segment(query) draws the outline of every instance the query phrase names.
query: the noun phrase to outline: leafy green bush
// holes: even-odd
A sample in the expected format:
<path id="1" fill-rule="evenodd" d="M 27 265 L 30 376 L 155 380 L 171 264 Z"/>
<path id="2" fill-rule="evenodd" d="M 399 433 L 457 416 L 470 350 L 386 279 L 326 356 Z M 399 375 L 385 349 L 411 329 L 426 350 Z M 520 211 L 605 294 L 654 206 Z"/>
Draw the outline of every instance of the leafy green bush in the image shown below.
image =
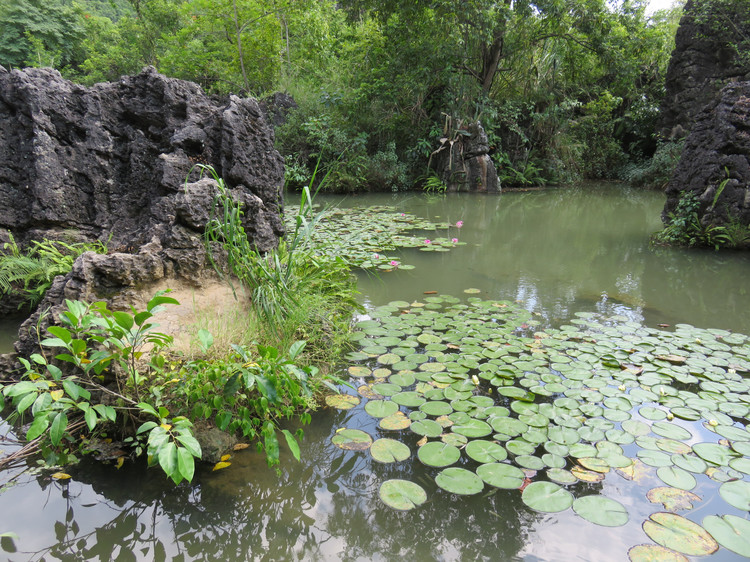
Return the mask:
<path id="1" fill-rule="evenodd" d="M 669 181 L 679 161 L 684 143 L 683 141 L 664 141 L 658 143 L 656 151 L 651 159 L 638 163 L 632 163 L 624 167 L 619 175 L 621 179 L 637 186 L 663 189 Z"/>

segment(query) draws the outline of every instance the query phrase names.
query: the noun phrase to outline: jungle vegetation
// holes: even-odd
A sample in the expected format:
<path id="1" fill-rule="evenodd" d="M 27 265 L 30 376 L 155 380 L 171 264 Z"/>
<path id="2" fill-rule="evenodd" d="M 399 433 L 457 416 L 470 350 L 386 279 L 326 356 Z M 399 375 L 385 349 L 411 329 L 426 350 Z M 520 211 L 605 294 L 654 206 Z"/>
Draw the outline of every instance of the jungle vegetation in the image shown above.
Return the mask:
<path id="1" fill-rule="evenodd" d="M 663 162 L 673 160 L 674 146 L 657 144 L 655 125 L 667 67 L 681 10 L 681 0 L 671 9 L 648 14 L 645 0 L 499 0 L 412 2 L 401 0 L 71 0 L 0 0 L 0 63 L 7 68 L 53 65 L 66 77 L 85 84 L 117 79 L 151 64 L 165 75 L 195 81 L 210 93 L 263 96 L 276 91 L 287 91 L 300 107 L 277 133 L 279 149 L 286 158 L 288 183 L 298 188 L 307 185 L 319 157 L 330 175 L 328 185 L 340 191 L 407 189 L 425 181 L 428 158 L 443 139 L 477 118 L 487 130 L 498 171 L 505 185 L 559 183 L 587 178 L 624 179 L 657 185 L 663 180 Z M 734 0 L 709 0 L 714 5 Z"/>

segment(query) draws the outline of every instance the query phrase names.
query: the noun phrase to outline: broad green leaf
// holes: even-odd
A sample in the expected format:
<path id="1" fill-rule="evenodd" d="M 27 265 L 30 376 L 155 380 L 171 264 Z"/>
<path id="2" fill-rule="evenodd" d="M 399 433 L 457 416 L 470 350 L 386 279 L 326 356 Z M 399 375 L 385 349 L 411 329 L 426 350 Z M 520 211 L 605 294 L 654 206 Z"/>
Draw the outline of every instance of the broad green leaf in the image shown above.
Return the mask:
<path id="1" fill-rule="evenodd" d="M 717 550 L 719 546 L 707 531 L 697 524 L 681 516 L 671 513 L 660 512 L 652 514 L 643 524 L 643 530 L 652 540 L 661 545 L 690 556 L 702 556 L 711 554 Z"/>
<path id="2" fill-rule="evenodd" d="M 459 449 L 455 446 L 439 442 L 429 442 L 418 449 L 418 457 L 421 462 L 429 466 L 438 467 L 445 467 L 453 464 L 458 461 L 461 455 Z"/>
<path id="3" fill-rule="evenodd" d="M 471 471 L 461 468 L 455 467 L 451 467 L 443 470 L 436 476 L 435 481 L 439 487 L 451 493 L 461 495 L 472 495 L 481 492 L 484 486 L 481 478 Z"/>
<path id="4" fill-rule="evenodd" d="M 65 412 L 61 412 L 57 413 L 52 420 L 50 430 L 50 441 L 55 446 L 59 445 L 63 437 L 68 424 L 68 420 Z"/>
<path id="5" fill-rule="evenodd" d="M 172 479 L 175 484 L 179 484 L 183 477 L 178 468 L 178 458 L 177 447 L 174 442 L 170 441 L 160 448 L 158 452 L 158 462 L 165 474 Z"/>
<path id="6" fill-rule="evenodd" d="M 537 511 L 548 513 L 552 513 L 562 511 L 570 507 L 573 503 L 574 499 L 572 494 L 562 488 L 558 485 L 551 482 L 537 481 L 530 484 L 522 491 L 522 501 L 531 508 Z"/>
<path id="7" fill-rule="evenodd" d="M 578 498 L 573 502 L 572 507 L 575 512 L 586 520 L 601 526 L 614 527 L 625 525 L 628 521 L 629 517 L 626 509 L 623 505 L 616 501 L 602 496 L 593 495 Z"/>
<path id="8" fill-rule="evenodd" d="M 288 430 L 282 429 L 282 433 L 284 436 L 288 446 L 295 459 L 298 461 L 301 461 L 301 453 L 299 445 L 294 435 Z"/>
<path id="9" fill-rule="evenodd" d="M 50 425 L 48 417 L 46 413 L 35 417 L 32 423 L 26 433 L 26 439 L 29 441 L 35 439 L 44 433 Z"/>
<path id="10" fill-rule="evenodd" d="M 745 511 L 750 511 L 750 482 L 742 480 L 724 482 L 719 488 L 719 494 L 727 503 L 736 508 Z"/>
<path id="11" fill-rule="evenodd" d="M 177 469 L 181 476 L 189 482 L 191 482 L 194 475 L 195 465 L 193 455 L 185 447 L 177 447 Z"/>
<path id="12" fill-rule="evenodd" d="M 426 501 L 427 497 L 426 493 L 422 487 L 415 483 L 409 481 L 398 479 L 387 480 L 380 485 L 379 496 L 385 504 L 394 509 L 404 511 L 412 509 L 422 504 Z"/>
<path id="13" fill-rule="evenodd" d="M 355 429 L 342 429 L 337 431 L 331 440 L 333 444 L 342 449 L 349 450 L 367 450 L 371 445 L 373 440 L 370 435 L 361 430 Z"/>
<path id="14" fill-rule="evenodd" d="M 746 558 L 750 558 L 750 522 L 746 519 L 729 514 L 722 516 L 710 515 L 704 518 L 702 522 L 703 526 L 713 537 L 722 546 Z"/>

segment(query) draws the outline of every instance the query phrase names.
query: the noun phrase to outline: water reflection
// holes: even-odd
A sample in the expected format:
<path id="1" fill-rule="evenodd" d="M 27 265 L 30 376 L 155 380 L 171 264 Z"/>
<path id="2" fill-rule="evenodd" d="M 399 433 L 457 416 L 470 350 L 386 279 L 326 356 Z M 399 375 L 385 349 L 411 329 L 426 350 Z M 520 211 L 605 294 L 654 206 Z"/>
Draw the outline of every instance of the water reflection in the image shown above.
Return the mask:
<path id="1" fill-rule="evenodd" d="M 16 551 L 4 553 L 9 560 L 384 560 L 575 560 L 621 558 L 628 546 L 648 541 L 639 525 L 655 508 L 641 500 L 650 483 L 634 496 L 634 484 L 612 474 L 601 484 L 576 484 L 575 496 L 601 491 L 631 508 L 631 522 L 613 531 L 584 522 L 571 511 L 553 515 L 537 514 L 522 504 L 518 490 L 500 490 L 462 499 L 440 490 L 419 462 L 384 465 L 372 462 L 368 453 L 341 451 L 329 442 L 336 427 L 358 427 L 377 437 L 388 435 L 360 409 L 349 413 L 324 410 L 314 416 L 314 425 L 306 429 L 302 464 L 285 457 L 281 476 L 266 468 L 263 456 L 246 450 L 235 455 L 230 468 L 218 472 L 200 471 L 192 486 L 173 487 L 159 470 L 126 464 L 122 469 L 83 462 L 66 484 L 42 475 L 24 475 L 0 495 L 0 530 L 17 532 Z M 405 251 L 404 261 L 417 265 L 416 270 L 361 277 L 364 300 L 374 306 L 392 300 L 418 300 L 427 289 L 457 295 L 470 286 L 482 289 L 482 297 L 522 302 L 544 324 L 563 324 L 577 311 L 598 311 L 652 324 L 683 322 L 750 332 L 750 298 L 746 282 L 750 269 L 750 256 L 649 248 L 648 235 L 659 227 L 662 194 L 602 188 L 506 194 L 500 197 L 454 195 L 443 198 L 380 195 L 345 199 L 344 205 L 392 204 L 423 217 L 465 223 L 452 233 L 468 244 L 446 254 Z M 385 479 L 402 477 L 419 482 L 428 492 L 428 503 L 413 512 L 395 512 L 378 501 L 378 488 Z M 398 436 L 414 449 L 415 435 Z"/>
<path id="2" fill-rule="evenodd" d="M 606 185 L 585 188 L 504 194 L 499 198 L 457 193 L 441 198 L 370 195 L 335 200 L 339 205 L 352 206 L 387 203 L 426 218 L 465 223 L 450 233 L 468 244 L 442 255 L 411 250 L 403 251 L 403 261 L 417 265 L 415 270 L 383 274 L 381 279 L 362 274 L 360 288 L 374 306 L 396 299 L 418 300 L 427 289 L 455 295 L 470 287 L 480 288 L 486 298 L 516 301 L 535 313 L 547 325 L 563 324 L 574 312 L 595 310 L 609 315 L 616 314 L 649 324 L 687 322 L 704 327 L 723 328 L 750 333 L 750 317 L 739 312 L 750 308 L 750 289 L 745 281 L 750 273 L 750 256 L 745 253 L 649 247 L 649 235 L 659 229 L 663 194 Z"/>

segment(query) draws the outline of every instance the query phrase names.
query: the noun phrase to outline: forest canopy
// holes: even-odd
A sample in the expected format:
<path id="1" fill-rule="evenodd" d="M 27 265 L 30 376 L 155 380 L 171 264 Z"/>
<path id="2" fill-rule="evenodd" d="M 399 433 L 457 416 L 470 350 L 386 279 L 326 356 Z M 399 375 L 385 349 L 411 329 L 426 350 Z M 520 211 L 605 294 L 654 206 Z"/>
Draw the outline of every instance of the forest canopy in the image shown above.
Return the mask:
<path id="1" fill-rule="evenodd" d="M 292 187 L 306 184 L 318 160 L 332 172 L 330 184 L 344 190 L 408 188 L 428 178 L 427 164 L 440 139 L 455 133 L 467 123 L 480 120 L 489 136 L 491 154 L 504 184 L 563 182 L 585 178 L 626 178 L 643 174 L 657 149 L 656 119 L 681 8 L 679 0 L 673 8 L 648 14 L 645 0 L 435 0 L 427 3 L 402 0 L 27 0 L 0 0 L 0 63 L 7 68 L 52 66 L 69 79 L 85 84 L 115 80 L 151 64 L 168 76 L 194 81 L 211 93 L 261 96 L 280 90 L 293 95 L 299 107 L 277 132 L 279 146 L 287 161 L 287 180 Z"/>

